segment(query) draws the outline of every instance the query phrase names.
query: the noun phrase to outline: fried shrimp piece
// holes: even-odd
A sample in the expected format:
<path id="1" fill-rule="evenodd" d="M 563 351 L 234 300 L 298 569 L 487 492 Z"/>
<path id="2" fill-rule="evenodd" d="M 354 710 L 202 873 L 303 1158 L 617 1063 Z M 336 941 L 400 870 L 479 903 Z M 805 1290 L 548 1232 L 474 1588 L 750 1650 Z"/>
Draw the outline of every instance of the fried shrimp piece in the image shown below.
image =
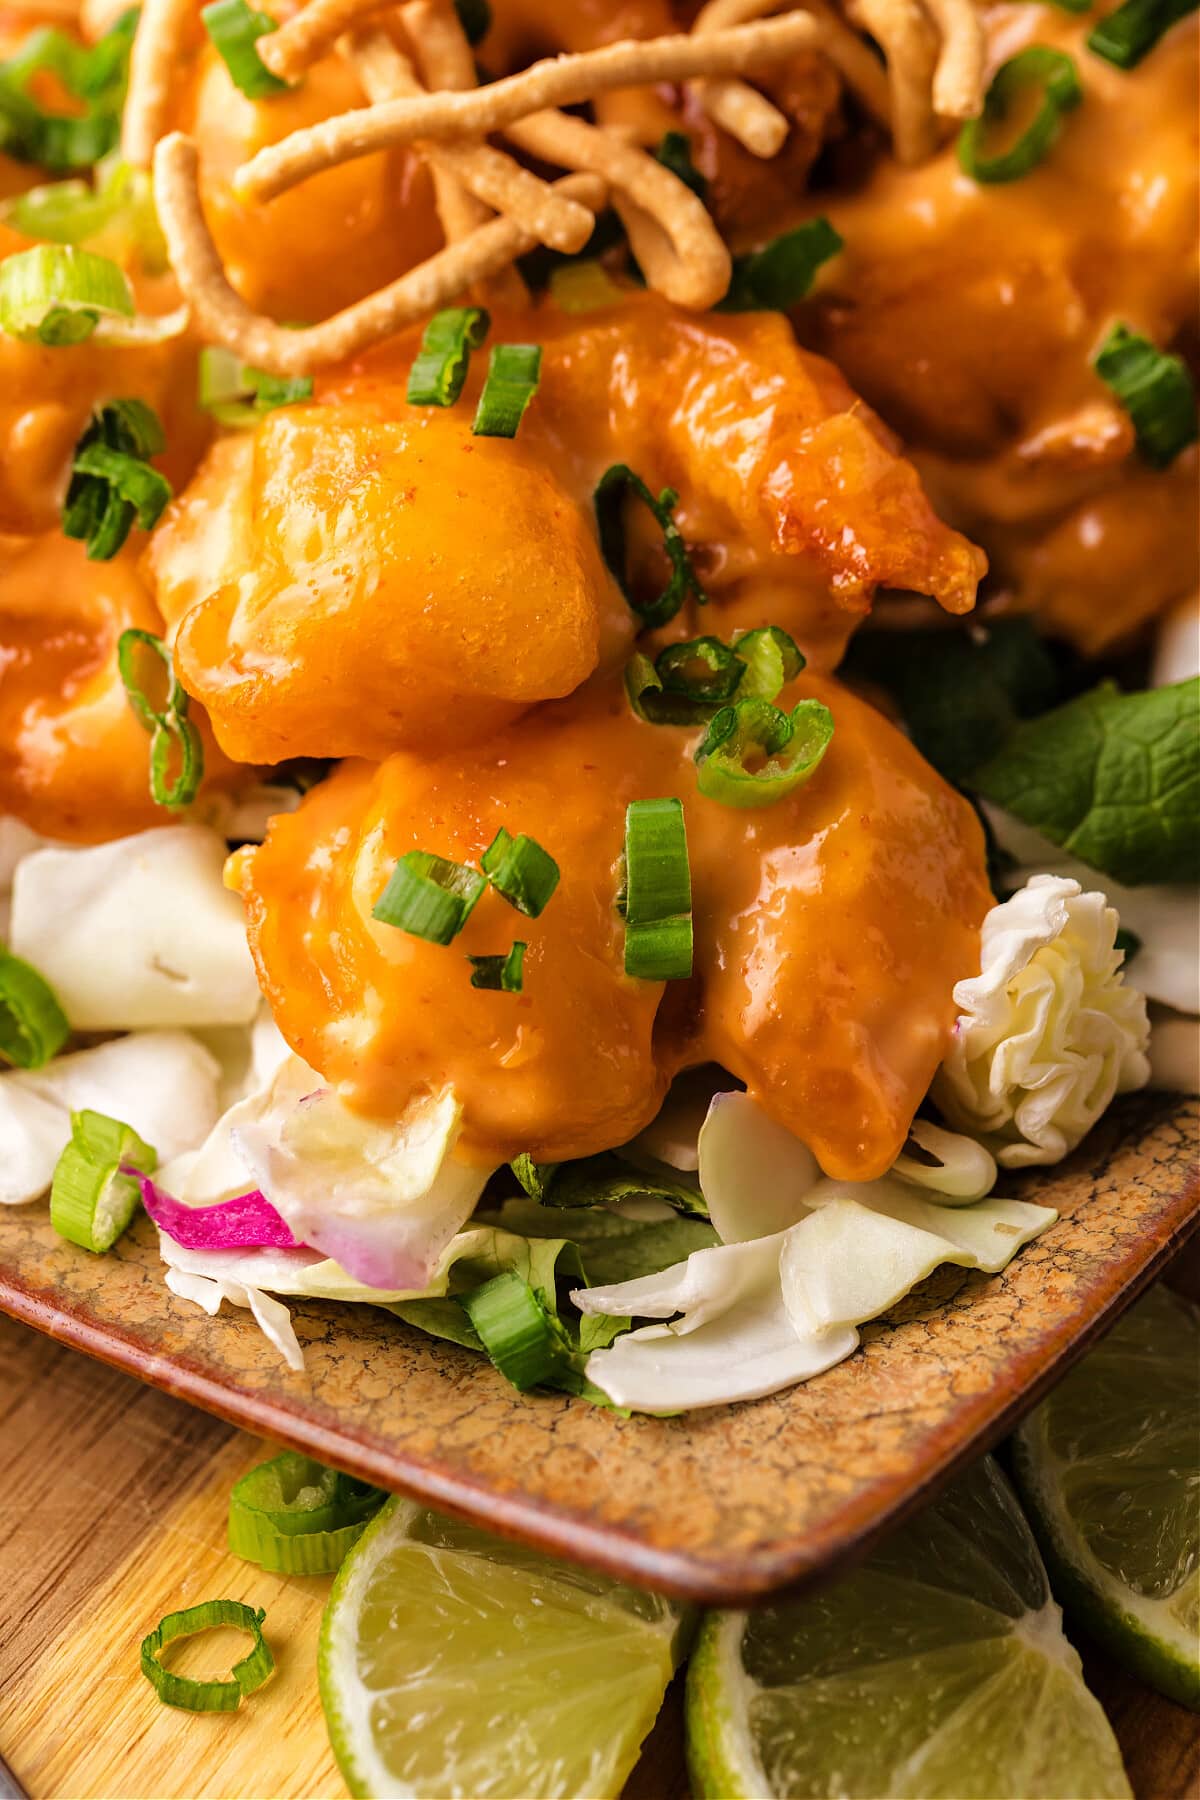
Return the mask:
<path id="1" fill-rule="evenodd" d="M 713 605 L 683 610 L 670 628 L 675 636 L 778 623 L 823 667 L 834 663 L 878 584 L 930 593 L 955 613 L 970 607 L 983 558 L 935 518 L 911 468 L 830 365 L 799 350 L 780 316 L 692 319 L 653 295 L 631 295 L 625 303 L 581 319 L 550 308 L 493 319 L 491 341 L 536 340 L 543 346 L 540 386 L 515 440 L 474 436 L 470 428 L 486 358 L 476 354 L 466 394 L 452 410 L 408 406 L 404 388 L 418 338 L 408 333 L 349 372 L 318 383 L 315 404 L 277 411 L 241 440 L 221 443 L 155 534 L 148 562 L 186 686 L 205 703 L 222 746 L 236 759 L 267 762 L 299 754 L 380 757 L 399 747 L 436 751 L 484 736 L 536 701 L 566 695 L 596 669 L 620 662 L 638 624 L 600 557 L 592 495 L 605 469 L 624 462 L 654 491 L 678 489 L 676 517 Z M 661 532 L 645 509 L 629 506 L 629 583 L 655 591 L 666 581 Z"/>
<path id="2" fill-rule="evenodd" d="M 1147 472 L 1127 415 L 1092 367 L 1097 349 L 1118 319 L 1166 350 L 1191 331 L 1197 304 L 1196 34 L 1193 21 L 1181 21 L 1131 74 L 1114 67 L 1085 46 L 1095 15 L 1076 17 L 1051 7 L 997 7 L 987 14 L 993 67 L 1034 41 L 1072 55 L 1085 92 L 1044 159 L 1016 181 L 978 185 L 960 170 L 953 143 L 922 167 L 901 168 L 883 159 L 854 191 L 821 203 L 846 244 L 799 315 L 801 336 L 832 357 L 859 391 L 901 432 L 942 514 L 984 544 L 997 581 L 1090 653 L 1103 652 L 1195 584 L 1194 472 L 1183 459 L 1163 474 Z M 1146 556 L 1145 506 L 1176 521 Z"/>
<path id="3" fill-rule="evenodd" d="M 117 669 L 116 650 L 119 634 L 130 626 L 161 634 L 161 619 L 136 570 L 136 551 L 129 545 L 111 562 L 88 562 L 83 545 L 51 532 L 0 555 L 0 813 L 12 813 L 49 838 L 93 843 L 170 822 L 172 815 L 152 800 L 149 785 L 150 739 L 132 711 Z"/>
<path id="4" fill-rule="evenodd" d="M 349 63 L 333 53 L 313 65 L 293 90 L 255 102 L 236 89 L 211 45 L 198 53 L 192 90 L 176 121 L 194 137 L 200 149 L 201 195 L 211 231 L 232 284 L 250 305 L 285 320 L 310 321 L 337 311 L 387 283 L 433 254 L 442 242 L 429 171 L 418 157 L 402 150 L 378 154 L 324 172 L 300 188 L 266 203 L 246 204 L 236 198 L 231 185 L 235 170 L 260 150 L 291 133 L 366 103 L 361 87 Z"/>
<path id="5" fill-rule="evenodd" d="M 384 390 L 374 397 L 276 411 L 249 437 L 219 446 L 181 504 L 152 540 L 149 562 L 167 621 L 177 623 L 176 655 L 185 685 L 210 707 L 220 742 L 236 760 L 271 762 L 301 754 L 383 756 L 398 744 L 440 749 L 484 735 L 544 697 L 567 694 L 596 668 L 603 636 L 628 636 L 627 613 L 606 572 L 586 521 L 543 458 L 531 454 L 525 442 L 472 437 L 467 412 L 406 408 L 401 391 Z"/>
<path id="6" fill-rule="evenodd" d="M 831 680 L 803 675 L 781 701 L 816 698 L 831 706 L 836 726 L 826 758 L 804 786 L 776 805 L 735 813 L 698 793 L 691 753 L 697 732 L 636 719 L 618 682 L 601 680 L 485 742 L 470 757 L 395 755 L 378 768 L 347 763 L 239 862 L 252 948 L 275 1017 L 292 1046 L 364 1112 L 396 1114 L 416 1090 L 450 1081 L 464 1102 L 464 1146 L 494 1164 L 527 1149 L 540 1162 L 584 1155 L 628 1140 L 654 1116 L 670 1079 L 682 1067 L 715 1059 L 748 1084 L 769 1112 L 813 1147 L 827 1171 L 845 1179 L 878 1176 L 893 1160 L 953 1030 L 952 984 L 978 966 L 978 926 L 989 904 L 981 832 L 973 813 L 882 716 Z M 436 946 L 371 918 L 398 857 L 414 849 L 475 863 L 501 826 L 531 835 L 558 860 L 562 880 L 539 918 L 524 918 L 488 891 L 451 945 Z M 684 799 L 693 892 L 695 960 L 692 980 L 664 985 L 624 974 L 624 927 L 617 905 L 625 810 L 630 800 L 673 794 Z M 506 952 L 515 937 L 528 942 L 520 995 L 473 989 L 467 956 Z"/>

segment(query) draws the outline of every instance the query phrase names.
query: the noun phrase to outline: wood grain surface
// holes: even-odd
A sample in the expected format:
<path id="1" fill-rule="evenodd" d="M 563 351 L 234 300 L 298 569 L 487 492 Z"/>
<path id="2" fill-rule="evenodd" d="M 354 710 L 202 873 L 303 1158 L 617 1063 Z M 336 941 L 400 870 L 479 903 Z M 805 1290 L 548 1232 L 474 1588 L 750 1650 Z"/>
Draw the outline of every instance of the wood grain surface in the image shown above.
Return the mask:
<path id="1" fill-rule="evenodd" d="M 231 1482 L 271 1447 L 154 1390 L 0 1318 L 0 1448 L 4 1469 L 0 1555 L 0 1752 L 35 1800 L 244 1800 L 261 1794 L 331 1800 L 345 1793 L 327 1744 L 315 1677 L 315 1640 L 328 1580 L 273 1578 L 224 1551 L 225 1516 Z M 278 1660 L 278 1676 L 235 1715 L 193 1717 L 161 1706 L 138 1670 L 138 1643 L 166 1610 L 220 1594 L 266 1606 L 266 1630 Z M 1132 1682 L 1081 1643 L 1088 1679 L 1113 1722 L 1138 1800 L 1190 1800 L 1200 1789 L 1200 1734 L 1194 1717 Z M 687 1800 L 680 1697 L 677 1681 L 626 1791 L 625 1800 Z"/>
<path id="2" fill-rule="evenodd" d="M 146 1219 L 107 1257 L 93 1257 L 56 1237 L 42 1207 L 11 1209 L 0 1221 L 0 1309 L 238 1423 L 372 1480 L 546 1549 L 607 1568 L 648 1586 L 725 1604 L 830 1572 L 920 1503 L 963 1460 L 995 1440 L 1161 1267 L 1200 1219 L 1194 1172 L 1197 1105 L 1171 1096 L 1146 1095 L 1115 1108 L 1067 1164 L 1002 1184 L 1003 1190 L 1058 1207 L 1061 1219 L 996 1278 L 944 1268 L 883 1319 L 864 1328 L 862 1350 L 822 1377 L 767 1399 L 674 1419 L 626 1418 L 561 1395 L 518 1395 L 482 1358 L 409 1329 L 382 1309 L 301 1303 L 293 1315 L 308 1361 L 304 1374 L 289 1373 L 243 1311 L 210 1318 L 166 1290 L 152 1229 Z"/>

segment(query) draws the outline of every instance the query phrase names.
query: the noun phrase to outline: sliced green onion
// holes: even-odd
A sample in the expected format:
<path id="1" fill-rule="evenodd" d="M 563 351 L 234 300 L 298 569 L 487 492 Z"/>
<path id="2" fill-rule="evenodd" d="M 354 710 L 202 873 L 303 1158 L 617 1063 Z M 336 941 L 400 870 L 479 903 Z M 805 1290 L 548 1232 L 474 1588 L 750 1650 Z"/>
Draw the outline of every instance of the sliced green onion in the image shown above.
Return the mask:
<path id="1" fill-rule="evenodd" d="M 706 595 L 691 566 L 688 550 L 672 514 L 679 498 L 674 489 L 664 488 L 656 499 L 642 479 L 626 465 L 611 465 L 600 478 L 593 495 L 601 553 L 631 608 L 649 629 L 665 624 L 680 610 L 690 592 L 698 604 L 706 604 Z M 630 588 L 626 570 L 625 500 L 630 494 L 648 508 L 663 532 L 663 546 L 671 565 L 671 577 L 661 593 L 648 602 L 636 600 Z"/>
<path id="2" fill-rule="evenodd" d="M 1083 90 L 1073 58 L 1064 52 L 1045 46 L 1032 44 L 999 67 L 986 94 L 981 114 L 965 123 L 958 138 L 957 155 L 962 170 L 979 184 L 1008 183 L 1025 175 L 1044 160 L 1058 137 L 1064 114 L 1081 103 Z M 1015 103 L 1024 97 L 1027 89 L 1041 87 L 1042 100 L 1032 121 L 1009 148 L 988 156 L 983 145 L 989 132 L 1006 121 Z"/>
<path id="3" fill-rule="evenodd" d="M 50 1200 L 50 1222 L 59 1235 L 94 1254 L 108 1252 L 130 1224 L 141 1199 L 137 1178 L 125 1172 L 127 1166 L 151 1175 L 157 1166 L 157 1153 L 130 1126 L 91 1109 L 71 1114 L 71 1139 L 61 1153 L 53 1175 Z"/>
<path id="4" fill-rule="evenodd" d="M 480 866 L 493 888 L 514 908 L 529 917 L 538 918 L 552 896 L 560 878 L 559 865 L 536 841 L 524 833 L 514 837 L 502 826 L 480 860 Z"/>
<path id="5" fill-rule="evenodd" d="M 493 1364 L 516 1387 L 523 1391 L 547 1380 L 570 1359 L 570 1345 L 559 1322 L 550 1313 L 530 1284 L 513 1271 L 507 1271 L 459 1298 L 460 1302 Z"/>
<path id="6" fill-rule="evenodd" d="M 759 698 L 745 698 L 715 715 L 694 754 L 697 767 L 700 792 L 726 806 L 745 808 L 775 804 L 803 784 L 817 768 L 828 747 L 835 726 L 831 713 L 820 701 L 802 700 L 789 714 Z"/>
<path id="7" fill-rule="evenodd" d="M 90 48 L 54 28 L 39 28 L 28 35 L 14 55 L 0 63 L 0 150 L 17 159 L 57 172 L 89 168 L 114 149 L 119 135 L 129 53 L 138 12 L 130 9 Z M 40 74 L 52 74 L 83 108 L 70 114 L 54 113 L 42 106 L 28 91 L 30 83 Z"/>
<path id="8" fill-rule="evenodd" d="M 129 628 L 119 636 L 117 651 L 118 670 L 132 711 L 151 736 L 150 789 L 156 803 L 171 808 L 187 807 L 196 797 L 204 772 L 203 743 L 189 713 L 189 697 L 178 680 L 171 652 L 162 639 L 145 630 Z M 167 692 L 162 706 L 155 706 L 145 688 L 151 674 L 161 678 L 161 671 L 151 666 L 149 673 L 143 672 L 146 652 L 158 660 L 167 670 Z M 172 764 L 179 764 L 172 774 Z"/>
<path id="9" fill-rule="evenodd" d="M 525 1193 L 540 1204 L 545 1202 L 556 1173 L 560 1166 L 558 1163 L 537 1164 L 528 1153 L 522 1153 L 510 1163 L 510 1167 Z"/>
<path id="10" fill-rule="evenodd" d="M 824 216 L 809 220 L 780 236 L 760 250 L 734 259 L 730 288 L 716 310 L 720 311 L 787 310 L 808 295 L 818 270 L 844 248 L 844 240 Z"/>
<path id="11" fill-rule="evenodd" d="M 266 68 L 257 49 L 257 40 L 278 30 L 276 20 L 248 6 L 247 0 L 213 0 L 201 9 L 201 20 L 210 39 L 225 64 L 231 79 L 243 94 L 252 99 L 266 98 L 286 91 L 289 85 Z"/>
<path id="12" fill-rule="evenodd" d="M 325 1466 L 290 1449 L 256 1466 L 236 1482 L 229 1498 L 228 1546 L 233 1554 L 273 1572 L 295 1575 L 333 1574 L 387 1497 L 385 1491 Z"/>
<path id="13" fill-rule="evenodd" d="M 1127 0 L 1124 4 L 1098 23 L 1086 40 L 1088 49 L 1123 70 L 1134 68 L 1160 40 L 1173 25 L 1196 10 L 1198 0 Z"/>
<path id="14" fill-rule="evenodd" d="M 159 273 L 166 267 L 166 247 L 156 215 L 149 173 L 124 163 L 114 150 L 96 167 L 96 186 L 75 178 L 32 187 L 0 207 L 0 218 L 27 237 L 68 245 L 91 244 L 94 250 L 126 259 L 135 256 L 149 273 Z"/>
<path id="15" fill-rule="evenodd" d="M 691 906 L 691 879 L 683 806 L 676 797 L 634 801 L 627 808 L 625 834 L 625 973 L 640 979 L 655 980 L 687 979 L 692 973 L 693 952 Z"/>
<path id="16" fill-rule="evenodd" d="M 485 37 L 491 26 L 492 20 L 492 10 L 488 0 L 454 0 L 455 9 L 464 34 L 469 44 L 473 47 Z"/>
<path id="17" fill-rule="evenodd" d="M 1093 367 L 1131 417 L 1141 455 L 1156 468 L 1166 468 L 1183 448 L 1198 438 L 1197 396 L 1190 373 L 1182 359 L 1160 351 L 1150 340 L 1120 322 L 1113 327 L 1094 358 Z"/>
<path id="18" fill-rule="evenodd" d="M 77 474 L 101 480 L 131 508 L 139 526 L 147 530 L 152 528 L 170 500 L 172 491 L 165 477 L 140 458 L 114 449 L 100 441 L 93 441 L 77 451 L 72 467 Z"/>
<path id="19" fill-rule="evenodd" d="M 74 247 L 55 244 L 40 244 L 0 261 L 0 330 L 22 341 L 50 344 L 81 342 L 95 332 L 102 316 L 132 318 L 136 311 L 131 285 L 122 270 L 111 260 Z"/>
<path id="20" fill-rule="evenodd" d="M 664 648 L 653 662 L 639 652 L 626 668 L 626 688 L 635 714 L 654 724 L 688 724 L 705 721 L 737 692 L 747 666 L 740 656 L 716 637 L 706 636 Z"/>
<path id="21" fill-rule="evenodd" d="M 32 966 L 0 945 L 0 1058 L 22 1069 L 39 1069 L 59 1052 L 69 1033 L 69 1023 L 53 989 Z"/>
<path id="22" fill-rule="evenodd" d="M 655 159 L 672 173 L 702 200 L 706 197 L 708 185 L 706 178 L 695 166 L 692 160 L 690 139 L 685 132 L 672 130 L 665 133 L 654 153 Z"/>
<path id="23" fill-rule="evenodd" d="M 668 797 L 631 802 L 627 808 L 625 839 L 626 881 L 626 918 L 630 923 L 639 924 L 691 911 L 691 881 L 682 801 Z"/>
<path id="24" fill-rule="evenodd" d="M 484 877 L 474 868 L 427 852 L 410 851 L 400 858 L 385 889 L 371 913 L 375 919 L 433 943 L 446 945 L 461 931 L 487 884 Z"/>
<path id="25" fill-rule="evenodd" d="M 201 350 L 198 377 L 198 403 L 223 425 L 234 428 L 253 426 L 262 415 L 277 408 L 302 402 L 312 398 L 314 384 L 312 376 L 280 377 L 244 363 L 226 348 L 210 346 Z"/>
<path id="26" fill-rule="evenodd" d="M 637 979 L 660 981 L 690 978 L 693 965 L 693 932 L 691 916 L 679 917 L 626 926 L 624 964 L 626 974 Z"/>
<path id="27" fill-rule="evenodd" d="M 737 693 L 742 698 L 756 697 L 772 702 L 784 686 L 798 675 L 806 666 L 806 658 L 789 634 L 777 626 L 765 626 L 742 634 L 735 638 L 734 649 L 747 666 Z"/>
<path id="28" fill-rule="evenodd" d="M 730 647 L 711 635 L 664 648 L 653 662 L 643 653 L 636 653 L 625 669 L 625 687 L 634 711 L 640 717 L 654 724 L 693 724 L 711 719 L 715 712 L 738 696 L 771 699 L 805 667 L 805 659 L 790 635 L 778 627 L 768 626 L 740 634 Z"/>
<path id="29" fill-rule="evenodd" d="M 491 318 L 485 309 L 477 307 L 444 309 L 435 314 L 425 329 L 418 354 L 409 373 L 406 397 L 409 404 L 448 407 L 457 401 L 465 384 L 471 352 L 484 344 Z"/>
<path id="30" fill-rule="evenodd" d="M 656 659 L 656 671 L 665 693 L 677 694 L 690 700 L 710 704 L 726 700 L 736 691 L 742 678 L 744 666 L 742 658 L 720 640 L 712 636 L 704 636 L 664 648 Z"/>
<path id="31" fill-rule="evenodd" d="M 274 1659 L 261 1631 L 266 1612 L 229 1599 L 217 1599 L 166 1615 L 141 1644 L 140 1667 L 163 1703 L 194 1712 L 236 1711 L 242 1699 L 260 1688 L 274 1671 Z M 233 1666 L 229 1681 L 198 1681 L 166 1669 L 158 1659 L 162 1649 L 171 1642 L 219 1627 L 231 1627 L 249 1633 L 254 1643 L 248 1655 Z"/>
<path id="32" fill-rule="evenodd" d="M 511 993 L 521 993 L 523 986 L 523 960 L 528 945 L 523 941 L 517 939 L 505 955 L 472 955 L 467 958 L 473 966 L 471 985 L 476 988 Z"/>
<path id="33" fill-rule="evenodd" d="M 173 492 L 165 478 L 148 466 L 145 459 L 164 450 L 165 438 L 155 413 L 139 399 L 113 400 L 98 410 L 77 446 L 62 516 L 64 535 L 86 542 L 88 560 L 109 560 L 122 547 L 135 521 L 148 530 L 156 523 Z"/>
<path id="34" fill-rule="evenodd" d="M 539 345 L 501 344 L 495 346 L 490 355 L 488 371 L 472 427 L 473 434 L 495 437 L 514 438 L 525 412 L 539 385 L 542 351 Z"/>

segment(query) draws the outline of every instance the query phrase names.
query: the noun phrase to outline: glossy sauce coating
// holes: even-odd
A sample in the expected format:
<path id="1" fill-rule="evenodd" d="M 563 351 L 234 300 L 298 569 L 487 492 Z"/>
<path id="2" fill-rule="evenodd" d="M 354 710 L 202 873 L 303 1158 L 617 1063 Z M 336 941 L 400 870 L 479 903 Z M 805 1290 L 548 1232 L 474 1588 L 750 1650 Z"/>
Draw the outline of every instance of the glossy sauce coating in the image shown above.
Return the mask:
<path id="1" fill-rule="evenodd" d="M 239 758 L 267 761 L 291 754 L 379 756 L 398 746 L 437 750 L 481 736 L 526 704 L 567 693 L 596 668 L 620 661 L 636 623 L 598 557 L 592 496 L 599 477 L 614 462 L 628 463 L 655 492 L 668 485 L 681 496 L 675 515 L 713 605 L 679 615 L 676 636 L 775 622 L 792 632 L 818 667 L 833 664 L 880 583 L 933 595 L 955 613 L 969 609 L 983 564 L 979 552 L 936 520 L 909 465 L 830 365 L 801 351 L 779 315 L 691 318 L 651 295 L 636 295 L 598 314 L 566 316 L 552 307 L 493 320 L 490 342 L 536 340 L 544 346 L 540 387 L 515 440 L 474 438 L 469 430 L 487 359 L 477 352 L 466 392 L 452 410 L 408 407 L 404 390 L 418 338 L 411 333 L 316 388 L 319 404 L 272 414 L 246 443 L 219 446 L 155 536 L 149 563 L 186 685 L 206 703 L 223 746 Z M 630 509 L 630 559 L 636 585 L 656 592 L 666 578 L 660 533 L 643 507 Z"/>
<path id="2" fill-rule="evenodd" d="M 835 1176 L 874 1177 L 893 1161 L 946 1044 L 954 1016 L 952 984 L 978 966 L 978 925 L 990 902 L 976 816 L 878 713 L 832 681 L 803 675 L 783 697 L 825 700 L 837 722 L 829 753 L 806 785 L 777 806 L 733 812 L 698 794 L 690 753 L 696 732 L 638 722 L 617 683 L 597 681 L 568 701 L 543 707 L 466 758 L 395 755 L 379 768 L 349 763 L 310 795 L 296 814 L 274 820 L 265 845 L 237 859 L 252 948 L 277 1021 L 292 1046 L 366 1111 L 394 1115 L 421 1086 L 453 1082 L 465 1104 L 464 1146 L 493 1164 L 528 1149 L 540 1161 L 580 1156 L 626 1141 L 649 1121 L 678 1069 L 715 1059 L 750 1086 L 773 1115 L 807 1141 Z M 561 883 L 540 919 L 527 919 L 489 891 L 451 946 L 434 946 L 370 918 L 398 856 L 413 848 L 475 862 L 501 826 L 533 835 L 560 863 Z M 627 802 L 672 793 L 685 800 L 697 943 L 693 981 L 665 986 L 623 974 L 624 927 L 615 905 Z M 528 942 L 522 995 L 473 990 L 466 955 L 505 952 L 516 937 Z"/>
<path id="3" fill-rule="evenodd" d="M 905 438 L 940 513 L 983 544 L 993 562 L 993 579 L 1092 654 L 1119 640 L 1196 581 L 1196 459 L 1186 453 L 1167 472 L 1150 471 L 1137 455 L 1130 420 L 1090 366 L 1095 350 L 1118 318 L 1165 348 L 1194 328 L 1197 297 L 1197 196 L 1199 164 L 1196 21 L 1186 18 L 1132 71 L 1123 72 L 1089 51 L 1084 40 L 1108 5 L 1075 16 L 1055 6 L 1021 3 L 987 8 L 992 68 L 1031 42 L 1058 47 L 1073 56 L 1085 92 L 1041 166 L 1013 182 L 979 186 L 960 170 L 952 143 L 928 164 L 904 169 L 881 156 L 855 191 L 810 194 L 803 210 L 826 212 L 846 242 L 797 318 L 803 339 L 824 350 Z"/>

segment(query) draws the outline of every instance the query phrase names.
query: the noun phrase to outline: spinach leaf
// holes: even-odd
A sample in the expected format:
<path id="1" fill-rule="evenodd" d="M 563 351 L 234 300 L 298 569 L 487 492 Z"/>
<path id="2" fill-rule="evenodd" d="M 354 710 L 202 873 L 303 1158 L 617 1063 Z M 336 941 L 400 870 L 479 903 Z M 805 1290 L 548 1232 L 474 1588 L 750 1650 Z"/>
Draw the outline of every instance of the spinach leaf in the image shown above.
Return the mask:
<path id="1" fill-rule="evenodd" d="M 979 764 L 1000 751 L 1019 720 L 1045 710 L 1059 698 L 1059 677 L 1054 658 L 1027 618 L 1013 618 L 988 625 L 915 631 L 870 630 L 855 637 L 843 670 L 851 678 L 881 686 L 893 696 L 918 749 L 948 780 L 962 784 Z"/>
<path id="2" fill-rule="evenodd" d="M 1018 724 L 1004 747 L 972 775 L 971 784 L 977 791 L 1085 862 L 1124 885 L 1200 880 L 1200 677 L 1174 686 L 1126 695 L 1109 681 L 1039 718 Z"/>

